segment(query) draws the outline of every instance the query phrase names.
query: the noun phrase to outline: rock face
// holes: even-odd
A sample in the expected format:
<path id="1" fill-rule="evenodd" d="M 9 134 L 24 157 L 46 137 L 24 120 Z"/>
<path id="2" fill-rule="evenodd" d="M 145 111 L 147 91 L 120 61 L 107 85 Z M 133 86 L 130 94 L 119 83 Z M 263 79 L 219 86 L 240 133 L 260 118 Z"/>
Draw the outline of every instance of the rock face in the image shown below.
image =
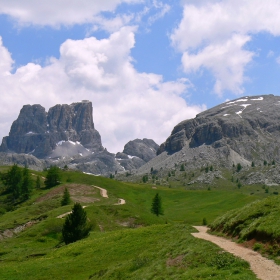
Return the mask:
<path id="1" fill-rule="evenodd" d="M 0 151 L 18 153 L 31 154 L 39 158 L 66 156 L 71 156 L 80 153 L 89 153 L 103 150 L 101 142 L 101 138 L 97 130 L 95 130 L 92 117 L 92 103 L 88 101 L 81 101 L 83 102 L 74 103 L 70 105 L 57 105 L 51 108 L 47 113 L 41 105 L 25 105 L 21 110 L 17 120 L 13 122 L 9 135 L 3 139 Z"/>
<path id="2" fill-rule="evenodd" d="M 184 162 L 188 167 L 198 167 L 208 164 L 212 164 L 223 167 L 230 167 L 234 163 L 241 163 L 244 165 L 250 165 L 253 160 L 256 163 L 262 163 L 265 159 L 270 163 L 273 159 L 280 163 L 280 96 L 266 95 L 264 96 L 254 96 L 241 98 L 228 102 L 222 104 L 199 114 L 193 119 L 183 121 L 175 126 L 171 134 L 167 139 L 160 147 L 157 153 L 157 157 L 153 159 L 147 164 L 140 168 L 139 172 L 143 173 L 148 172 L 150 166 L 158 168 L 171 168 L 176 163 Z"/>
<path id="3" fill-rule="evenodd" d="M 138 168 L 146 163 L 156 156 L 156 153 L 159 147 L 159 145 L 155 143 L 152 139 L 148 139 L 144 138 L 143 140 L 139 139 L 136 139 L 132 141 L 130 141 L 124 146 L 124 150 L 120 154 L 120 152 L 116 154 L 116 158 L 117 160 L 120 164 L 122 166 L 127 170 L 137 169 Z"/>

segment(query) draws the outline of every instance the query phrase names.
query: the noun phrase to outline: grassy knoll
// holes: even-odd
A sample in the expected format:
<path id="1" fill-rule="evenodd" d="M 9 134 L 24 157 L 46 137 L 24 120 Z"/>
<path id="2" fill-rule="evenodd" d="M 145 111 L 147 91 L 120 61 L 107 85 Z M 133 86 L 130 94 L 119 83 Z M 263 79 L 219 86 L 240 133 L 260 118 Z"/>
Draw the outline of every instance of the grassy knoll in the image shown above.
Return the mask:
<path id="1" fill-rule="evenodd" d="M 196 239 L 189 234 L 193 230 L 190 226 L 181 224 L 157 225 L 135 229 L 129 229 L 104 233 L 91 233 L 89 238 L 51 251 L 45 254 L 30 255 L 24 259 L 14 256 L 14 259 L 5 260 L 5 253 L 1 257 L 0 274 L 2 279 L 71 279 L 214 279 L 257 279 L 250 270 L 248 264 L 226 253 L 222 253 L 218 247 L 208 242 Z"/>
<path id="2" fill-rule="evenodd" d="M 227 211 L 240 207 L 256 200 L 259 196 L 242 193 L 238 190 L 186 190 L 182 187 L 172 188 L 157 186 L 157 190 L 148 184 L 139 184 L 125 183 L 103 177 L 87 175 L 80 172 L 62 171 L 61 185 L 50 189 L 34 189 L 30 199 L 20 204 L 15 205 L 12 210 L 0 213 L 0 229 L 2 233 L 7 229 L 13 229 L 30 221 L 34 221 L 33 225 L 9 238 L 1 239 L 0 260 L 0 279 L 139 279 L 256 279 L 248 269 L 248 265 L 227 254 L 221 252 L 219 248 L 205 241 L 195 239 L 189 233 L 194 230 L 188 225 L 199 225 L 205 217 L 209 223 Z M 94 225 L 94 229 L 88 238 L 67 246 L 61 243 L 61 230 L 65 219 L 56 219 L 57 216 L 71 210 L 72 205 L 61 206 L 60 202 L 65 185 L 71 190 L 76 188 L 80 191 L 72 196 L 72 200 L 86 198 L 82 204 L 87 206 L 86 211 L 90 222 Z M 150 212 L 152 199 L 157 191 L 162 198 L 165 216 L 157 217 Z M 108 189 L 109 199 L 102 198 L 99 191 L 93 185 Z M 45 177 L 47 172 L 38 172 L 32 171 L 34 183 L 37 175 Z M 121 198 L 126 199 L 126 205 L 114 205 Z M 0 201 L 5 204 L 5 195 L 0 196 Z"/>
<path id="3" fill-rule="evenodd" d="M 260 201 L 256 201 L 241 208 L 233 210 L 218 218 L 211 224 L 211 229 L 214 231 L 219 231 L 235 237 L 238 237 L 241 242 L 252 240 L 250 244 L 255 250 L 259 250 L 276 258 L 276 262 L 280 264 L 279 258 L 280 254 L 280 222 L 279 218 L 280 206 L 280 196 L 271 196 Z"/>

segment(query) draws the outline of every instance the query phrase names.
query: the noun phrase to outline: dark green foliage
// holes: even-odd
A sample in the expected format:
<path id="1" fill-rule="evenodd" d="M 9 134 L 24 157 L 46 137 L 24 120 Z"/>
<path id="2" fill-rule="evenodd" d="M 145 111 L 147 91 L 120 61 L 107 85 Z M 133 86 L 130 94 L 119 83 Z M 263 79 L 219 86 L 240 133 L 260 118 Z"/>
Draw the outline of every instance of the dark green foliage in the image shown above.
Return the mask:
<path id="1" fill-rule="evenodd" d="M 63 241 L 67 244 L 75 242 L 88 236 L 91 229 L 91 227 L 87 222 L 87 216 L 86 212 L 79 203 L 75 203 L 71 213 L 67 216 L 62 230 L 62 235 Z"/>
<path id="2" fill-rule="evenodd" d="M 213 166 L 211 164 L 210 169 L 211 173 L 213 170 Z"/>
<path id="3" fill-rule="evenodd" d="M 272 165 L 275 165 L 275 160 L 273 158 Z"/>
<path id="4" fill-rule="evenodd" d="M 171 177 L 171 173 L 169 171 L 168 173 L 168 177 Z"/>
<path id="5" fill-rule="evenodd" d="M 267 165 L 267 161 L 265 159 L 263 163 L 264 165 L 265 167 Z"/>
<path id="6" fill-rule="evenodd" d="M 146 183 L 148 180 L 148 175 L 144 175 L 142 178 L 143 183 Z"/>
<path id="7" fill-rule="evenodd" d="M 208 165 L 205 169 L 205 173 L 208 173 L 209 172 L 209 168 Z"/>
<path id="8" fill-rule="evenodd" d="M 30 174 L 30 173 L 27 167 L 24 168 L 23 171 L 15 164 L 9 169 L 7 173 L 1 174 L 1 179 L 6 187 L 6 192 L 11 194 L 11 198 L 12 198 L 14 203 L 22 200 L 26 200 L 29 199 L 32 191 L 32 180 Z"/>
<path id="9" fill-rule="evenodd" d="M 239 189 L 243 186 L 242 185 L 239 181 L 238 184 L 239 185 L 237 185 Z"/>
<path id="10" fill-rule="evenodd" d="M 205 225 L 207 225 L 207 221 L 206 218 L 203 218 L 202 224 Z"/>
<path id="11" fill-rule="evenodd" d="M 21 196 L 23 200 L 25 200 L 29 199 L 32 191 L 33 186 L 29 170 L 25 165 L 25 168 L 23 170 L 23 176 L 21 188 Z"/>
<path id="12" fill-rule="evenodd" d="M 157 193 L 153 199 L 152 204 L 151 212 L 156 215 L 156 216 L 163 215 L 163 211 L 161 199 L 160 195 Z"/>
<path id="13" fill-rule="evenodd" d="M 180 171 L 185 171 L 185 167 L 184 164 L 181 164 Z"/>
<path id="14" fill-rule="evenodd" d="M 65 188 L 64 191 L 63 196 L 61 202 L 61 206 L 68 205 L 71 203 L 70 192 L 69 194 L 68 188 Z"/>
<path id="15" fill-rule="evenodd" d="M 114 175 L 112 174 L 110 174 L 110 179 L 114 179 Z"/>
<path id="16" fill-rule="evenodd" d="M 153 167 L 151 167 L 151 174 L 153 171 Z"/>
<path id="17" fill-rule="evenodd" d="M 241 164 L 239 163 L 238 162 L 236 171 L 239 172 L 242 168 Z"/>
<path id="18" fill-rule="evenodd" d="M 7 171 L 9 172 L 2 174 L 1 178 L 6 188 L 7 193 L 12 193 L 12 195 L 14 199 L 18 199 L 20 196 L 21 192 L 22 174 L 22 173 L 19 167 L 15 164 Z"/>
<path id="19" fill-rule="evenodd" d="M 255 167 L 255 164 L 252 160 L 251 167 Z"/>
<path id="20" fill-rule="evenodd" d="M 55 186 L 61 183 L 59 182 L 60 178 L 60 169 L 56 166 L 50 166 L 50 167 L 46 176 L 46 179 L 44 183 L 46 187 L 46 188 L 50 188 Z"/>
<path id="21" fill-rule="evenodd" d="M 36 178 L 36 189 L 40 189 L 41 187 L 41 183 L 40 178 L 38 175 Z"/>

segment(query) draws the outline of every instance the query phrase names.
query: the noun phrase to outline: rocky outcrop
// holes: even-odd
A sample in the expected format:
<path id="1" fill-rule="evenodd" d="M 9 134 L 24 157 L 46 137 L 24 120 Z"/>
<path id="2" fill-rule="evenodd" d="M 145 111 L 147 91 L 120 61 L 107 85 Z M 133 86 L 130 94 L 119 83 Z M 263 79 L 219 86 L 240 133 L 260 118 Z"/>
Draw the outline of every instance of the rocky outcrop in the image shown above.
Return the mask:
<path id="1" fill-rule="evenodd" d="M 18 153 L 31 154 L 39 158 L 53 158 L 63 156 L 72 156 L 75 149 L 74 154 L 83 153 L 87 154 L 93 152 L 102 151 L 103 149 L 101 142 L 101 138 L 98 132 L 94 127 L 92 116 L 92 103 L 88 101 L 81 101 L 83 102 L 74 103 L 70 105 L 65 104 L 52 107 L 47 113 L 41 105 L 25 105 L 21 110 L 17 120 L 13 122 L 9 135 L 3 138 L 2 144 L 0 148 L 1 152 Z M 80 145 L 79 149 L 76 148 Z"/>
<path id="2" fill-rule="evenodd" d="M 264 160 L 280 162 L 280 96 L 266 95 L 258 96 L 244 97 L 231 101 L 222 104 L 198 114 L 195 119 L 185 120 L 175 126 L 171 134 L 159 148 L 157 154 L 158 156 L 140 168 L 138 173 L 148 173 L 151 167 L 158 169 L 162 168 L 165 169 L 172 168 L 176 164 L 185 163 L 188 168 L 194 169 L 207 164 L 212 164 L 219 167 L 231 168 L 232 164 L 240 163 L 244 166 L 250 166 L 253 160 L 256 164 L 261 164 Z"/>
<path id="3" fill-rule="evenodd" d="M 263 96 L 245 97 L 228 102 L 222 104 L 197 115 L 195 119 L 187 120 L 180 123 L 174 128 L 169 138 L 161 146 L 157 154 L 159 154 L 165 151 L 170 154 L 180 151 L 183 147 L 196 148 L 205 145 L 210 145 L 215 148 L 224 147 L 228 147 L 236 152 L 247 160 L 258 160 L 257 155 L 262 159 L 276 159 L 280 162 L 280 154 L 278 150 L 280 142 L 279 135 L 280 137 L 280 97 L 271 95 Z"/>
<path id="4" fill-rule="evenodd" d="M 124 146 L 124 150 L 120 154 L 120 152 L 116 154 L 116 159 L 122 167 L 126 170 L 130 170 L 137 169 L 156 156 L 156 153 L 159 147 L 152 139 L 148 139 L 144 138 L 143 140 L 139 139 L 136 139 L 132 141 L 130 141 Z"/>

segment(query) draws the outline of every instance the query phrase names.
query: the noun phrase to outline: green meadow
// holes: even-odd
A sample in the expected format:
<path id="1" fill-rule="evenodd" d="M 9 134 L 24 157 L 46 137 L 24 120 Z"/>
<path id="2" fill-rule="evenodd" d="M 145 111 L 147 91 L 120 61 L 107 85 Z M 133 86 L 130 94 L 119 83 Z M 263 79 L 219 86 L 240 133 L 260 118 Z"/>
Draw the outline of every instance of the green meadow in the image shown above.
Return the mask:
<path id="1" fill-rule="evenodd" d="M 5 194 L 0 195 L 0 206 L 2 210 L 0 216 L 0 229 L 2 233 L 8 229 L 14 229 L 31 221 L 33 223 L 12 237 L 0 240 L 0 279 L 161 279 L 256 279 L 247 263 L 224 252 L 218 247 L 206 241 L 196 239 L 190 234 L 196 230 L 191 225 L 201 225 L 204 218 L 209 223 L 230 210 L 237 209 L 262 198 L 260 195 L 255 195 L 236 189 L 223 187 L 209 190 L 186 190 L 183 186 L 174 188 L 159 186 L 155 190 L 154 185 L 126 183 L 102 177 L 87 175 L 80 172 L 63 171 L 60 185 L 51 189 L 43 189 L 43 178 L 41 189 L 34 189 L 30 199 L 9 209 L 5 208 Z M 61 232 L 64 220 L 56 217 L 70 211 L 73 205 L 60 206 L 60 201 L 65 187 L 74 190 L 81 190 L 70 196 L 74 202 L 82 199 L 89 221 L 94 226 L 88 238 L 67 245 L 61 241 Z M 165 215 L 157 217 L 150 212 L 152 200 L 156 193 L 160 194 Z M 99 190 L 92 186 L 97 186 L 107 189 L 109 198 L 102 198 Z M 36 176 L 45 177 L 47 172 L 32 171 L 35 183 Z M 119 198 L 125 199 L 126 205 L 115 205 Z"/>

